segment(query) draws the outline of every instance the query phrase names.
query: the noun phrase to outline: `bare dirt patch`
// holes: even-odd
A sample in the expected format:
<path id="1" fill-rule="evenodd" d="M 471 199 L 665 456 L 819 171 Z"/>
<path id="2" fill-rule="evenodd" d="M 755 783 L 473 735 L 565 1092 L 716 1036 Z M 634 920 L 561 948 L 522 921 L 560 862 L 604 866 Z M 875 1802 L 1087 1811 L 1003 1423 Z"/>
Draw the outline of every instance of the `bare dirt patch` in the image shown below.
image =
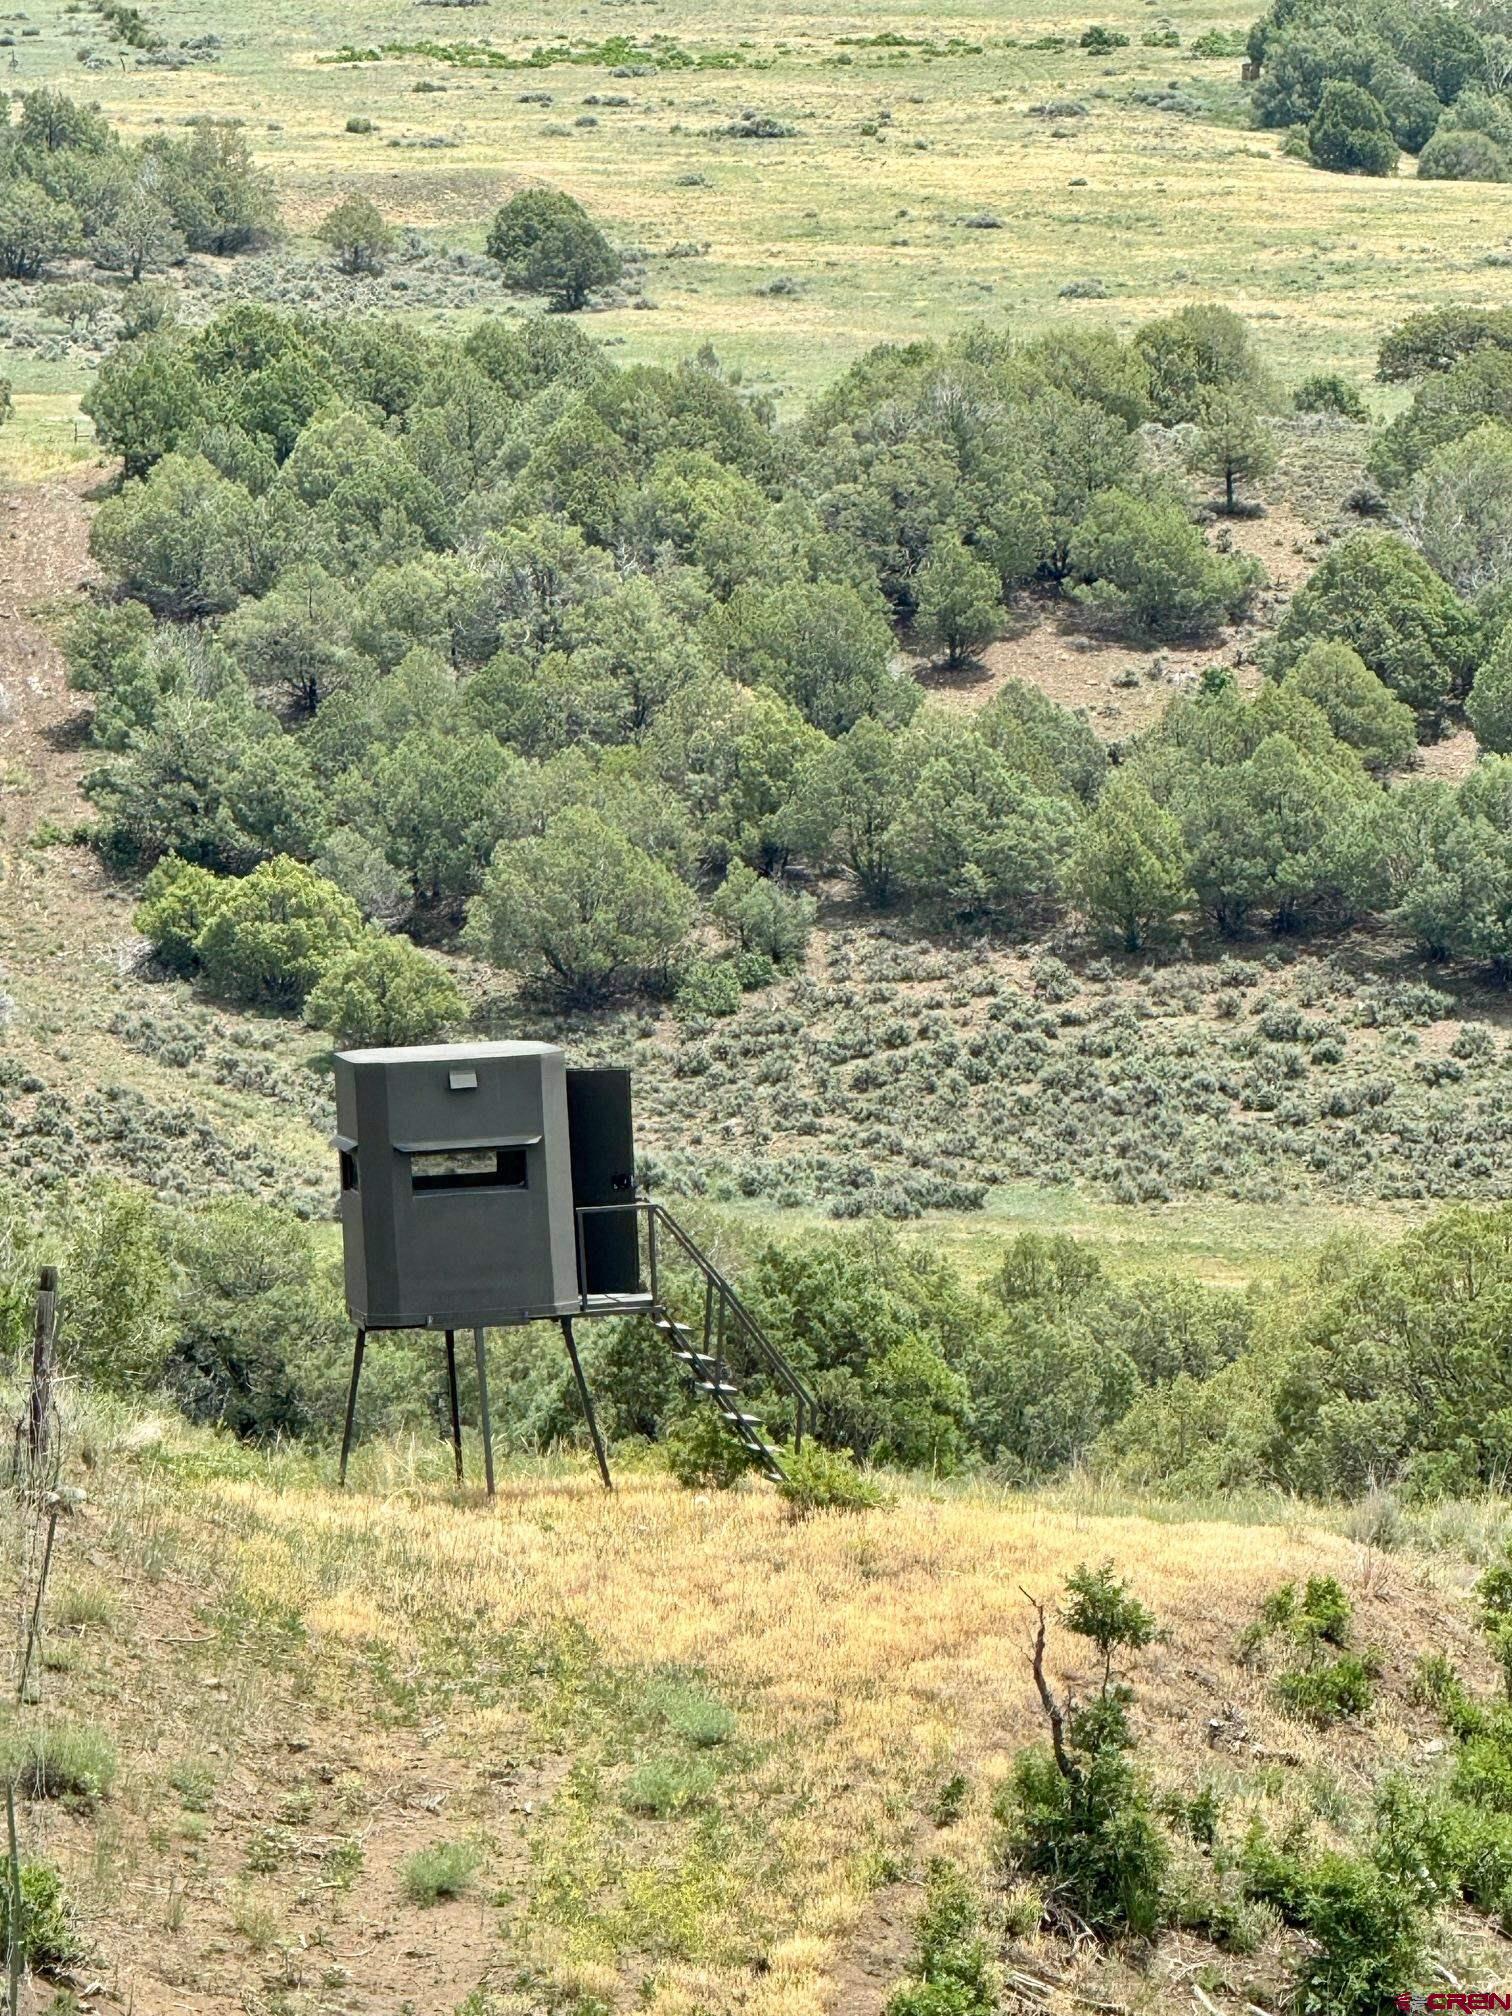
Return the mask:
<path id="1" fill-rule="evenodd" d="M 1442 738 L 1439 742 L 1422 747 L 1420 751 L 1420 768 L 1424 775 L 1458 785 L 1470 774 L 1480 754 L 1480 748 L 1471 729 L 1462 728 Z"/>
<path id="2" fill-rule="evenodd" d="M 1118 742 L 1148 729 L 1177 692 L 1191 689 L 1210 665 L 1233 668 L 1244 691 L 1258 689 L 1261 678 L 1254 652 L 1275 621 L 1284 600 L 1306 576 L 1317 556 L 1315 534 L 1297 513 L 1278 503 L 1261 516 L 1223 521 L 1222 528 L 1234 548 L 1262 561 L 1268 583 L 1246 621 L 1202 642 L 1146 647 L 1097 637 L 1076 605 L 1056 595 L 1024 598 L 1005 636 L 987 649 L 978 663 L 954 673 L 927 666 L 917 673 L 927 692 L 944 706 L 971 710 L 985 704 L 1006 682 L 1017 679 L 1036 686 L 1060 705 L 1085 713 L 1099 736 Z"/>

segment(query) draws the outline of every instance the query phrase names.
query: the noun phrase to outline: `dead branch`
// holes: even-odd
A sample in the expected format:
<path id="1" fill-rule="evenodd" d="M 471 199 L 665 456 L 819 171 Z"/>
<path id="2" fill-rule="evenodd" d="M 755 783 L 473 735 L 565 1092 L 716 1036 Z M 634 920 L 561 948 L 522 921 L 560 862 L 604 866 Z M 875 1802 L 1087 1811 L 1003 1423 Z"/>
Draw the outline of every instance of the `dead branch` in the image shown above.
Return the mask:
<path id="1" fill-rule="evenodd" d="M 1069 1780 L 1075 1775 L 1065 1749 L 1065 1712 L 1046 1680 L 1044 1665 L 1047 1631 L 1045 1603 L 1020 1590 L 1036 1613 L 1037 1627 L 1031 1658 L 1031 1666 L 1037 1689 L 1050 1725 L 1052 1746 L 1057 1767 L 1063 1777 Z"/>

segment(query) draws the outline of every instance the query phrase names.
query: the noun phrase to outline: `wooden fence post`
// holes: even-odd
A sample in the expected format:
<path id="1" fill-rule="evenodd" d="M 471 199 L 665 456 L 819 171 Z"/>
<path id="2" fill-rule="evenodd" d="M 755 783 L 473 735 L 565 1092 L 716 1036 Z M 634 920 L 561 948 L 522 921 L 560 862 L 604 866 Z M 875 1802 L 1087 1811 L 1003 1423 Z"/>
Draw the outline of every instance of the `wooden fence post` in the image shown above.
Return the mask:
<path id="1" fill-rule="evenodd" d="M 51 1432 L 53 1371 L 57 1327 L 59 1274 L 56 1266 L 44 1265 L 40 1271 L 34 1326 L 31 1387 L 27 1428 L 27 1448 L 32 1478 L 40 1482 L 46 1463 Z"/>
<path id="2" fill-rule="evenodd" d="M 20 1861 L 13 1783 L 7 1781 L 5 1789 L 6 1835 L 6 1862 L 5 1877 L 8 1900 L 7 1921 L 7 2016 L 21 2016 L 21 1991 L 24 1963 Z"/>

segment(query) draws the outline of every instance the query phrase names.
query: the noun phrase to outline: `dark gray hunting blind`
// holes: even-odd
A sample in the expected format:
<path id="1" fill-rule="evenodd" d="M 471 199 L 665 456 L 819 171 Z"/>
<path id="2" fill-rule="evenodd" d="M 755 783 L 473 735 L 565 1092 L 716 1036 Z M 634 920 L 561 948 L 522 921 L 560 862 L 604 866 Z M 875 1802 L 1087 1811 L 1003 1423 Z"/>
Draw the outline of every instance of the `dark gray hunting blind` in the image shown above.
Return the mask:
<path id="1" fill-rule="evenodd" d="M 547 1319 L 559 1322 L 604 1484 L 610 1486 L 606 1456 L 573 1333 L 575 1317 L 644 1314 L 689 1381 L 770 1474 L 781 1476 L 780 1462 L 758 1419 L 742 1408 L 738 1374 L 757 1375 L 783 1390 L 792 1406 L 798 1441 L 814 1414 L 808 1390 L 758 1328 L 729 1283 L 664 1207 L 635 1190 L 630 1073 L 622 1069 L 570 1069 L 560 1048 L 539 1042 L 353 1050 L 336 1054 L 335 1077 L 346 1298 L 357 1331 L 341 1458 L 344 1483 L 366 1340 L 372 1330 L 429 1329 L 444 1332 L 452 1435 L 459 1482 L 463 1466 L 454 1336 L 465 1327 L 474 1331 L 487 1487 L 495 1485 L 485 1351 L 485 1330 Z M 700 1325 L 680 1322 L 669 1305 L 663 1251 L 669 1244 L 679 1280 L 692 1279 L 702 1306 Z"/>

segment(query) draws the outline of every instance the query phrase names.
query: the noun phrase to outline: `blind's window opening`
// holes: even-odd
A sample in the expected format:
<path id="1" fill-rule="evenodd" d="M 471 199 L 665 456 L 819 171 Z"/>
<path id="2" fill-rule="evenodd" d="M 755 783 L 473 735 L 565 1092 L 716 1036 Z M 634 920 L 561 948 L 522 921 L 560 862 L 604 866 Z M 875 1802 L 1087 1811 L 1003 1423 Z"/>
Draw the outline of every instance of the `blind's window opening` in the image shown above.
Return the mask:
<path id="1" fill-rule="evenodd" d="M 527 1187 L 527 1157 L 524 1148 L 500 1148 L 496 1149 L 415 1152 L 409 1157 L 412 1189 L 416 1193 L 481 1189 L 523 1189 Z"/>
<path id="2" fill-rule="evenodd" d="M 356 1190 L 359 1186 L 358 1169 L 355 1155 L 350 1150 L 340 1150 L 339 1154 L 340 1188 L 345 1191 Z"/>

